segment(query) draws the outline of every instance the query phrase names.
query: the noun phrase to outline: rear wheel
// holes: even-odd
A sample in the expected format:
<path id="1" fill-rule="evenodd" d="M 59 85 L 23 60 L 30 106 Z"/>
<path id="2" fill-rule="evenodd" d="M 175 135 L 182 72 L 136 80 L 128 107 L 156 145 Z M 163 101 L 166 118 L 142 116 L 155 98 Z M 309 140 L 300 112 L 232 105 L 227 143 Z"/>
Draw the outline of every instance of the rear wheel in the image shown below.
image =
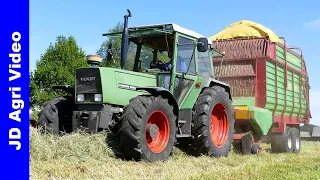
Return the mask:
<path id="1" fill-rule="evenodd" d="M 232 143 L 233 139 L 234 127 L 234 113 L 231 100 L 229 99 L 229 95 L 223 87 L 215 86 L 204 89 L 203 93 L 199 96 L 196 103 L 194 107 L 195 113 L 193 120 L 194 125 L 192 131 L 194 138 L 192 145 L 194 150 L 194 155 L 198 156 L 199 155 L 204 154 L 215 157 L 227 156 L 231 148 Z"/>
<path id="2" fill-rule="evenodd" d="M 292 138 L 293 152 L 294 153 L 300 153 L 301 141 L 300 135 L 300 131 L 296 128 L 291 128 L 290 130 L 290 134 Z"/>
<path id="3" fill-rule="evenodd" d="M 47 132 L 54 134 L 58 134 L 62 131 L 68 133 L 72 132 L 72 115 L 75 104 L 74 102 L 74 98 L 70 96 L 66 96 L 62 97 L 59 97 L 52 100 L 46 103 L 43 107 L 42 111 L 39 112 L 37 126 L 43 127 Z"/>
<path id="4" fill-rule="evenodd" d="M 272 152 L 277 153 L 292 153 L 293 151 L 293 145 L 291 129 L 289 126 L 287 126 L 284 132 L 280 135 L 273 135 L 272 137 L 271 148 Z"/>
<path id="5" fill-rule="evenodd" d="M 130 159 L 148 161 L 166 160 L 172 152 L 175 139 L 175 134 L 176 130 L 175 121 L 176 117 L 173 113 L 173 107 L 169 104 L 167 99 L 165 99 L 160 96 L 156 97 L 150 96 L 139 96 L 132 99 L 129 104 L 124 109 L 124 113 L 120 119 L 118 134 L 120 138 L 119 150 L 126 159 Z"/>

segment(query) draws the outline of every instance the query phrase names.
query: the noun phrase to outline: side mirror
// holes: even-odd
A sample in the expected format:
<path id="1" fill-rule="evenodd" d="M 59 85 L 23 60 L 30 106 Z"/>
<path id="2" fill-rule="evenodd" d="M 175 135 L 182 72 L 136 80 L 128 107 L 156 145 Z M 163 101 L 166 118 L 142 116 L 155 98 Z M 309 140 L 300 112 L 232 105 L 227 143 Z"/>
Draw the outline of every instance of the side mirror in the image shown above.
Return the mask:
<path id="1" fill-rule="evenodd" d="M 112 47 L 112 43 L 111 42 L 108 46 L 107 57 L 107 61 L 113 60 L 112 59 L 112 55 L 111 51 Z"/>
<path id="2" fill-rule="evenodd" d="M 208 39 L 207 38 L 201 37 L 200 39 L 199 37 L 197 44 L 197 48 L 199 52 L 206 52 L 208 49 Z"/>

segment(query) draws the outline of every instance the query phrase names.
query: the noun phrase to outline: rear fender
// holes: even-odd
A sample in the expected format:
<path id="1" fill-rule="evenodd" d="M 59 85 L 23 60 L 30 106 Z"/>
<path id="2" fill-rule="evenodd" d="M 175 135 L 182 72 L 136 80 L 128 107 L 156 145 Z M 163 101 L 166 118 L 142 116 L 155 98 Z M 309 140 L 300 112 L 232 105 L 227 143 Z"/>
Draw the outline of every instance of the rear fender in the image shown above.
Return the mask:
<path id="1" fill-rule="evenodd" d="M 143 90 L 149 92 L 151 95 L 156 96 L 160 95 L 165 98 L 168 99 L 169 103 L 173 106 L 174 110 L 174 114 L 178 117 L 179 113 L 179 108 L 177 103 L 174 97 L 171 93 L 171 92 L 164 88 L 160 87 L 137 87 L 136 90 Z"/>

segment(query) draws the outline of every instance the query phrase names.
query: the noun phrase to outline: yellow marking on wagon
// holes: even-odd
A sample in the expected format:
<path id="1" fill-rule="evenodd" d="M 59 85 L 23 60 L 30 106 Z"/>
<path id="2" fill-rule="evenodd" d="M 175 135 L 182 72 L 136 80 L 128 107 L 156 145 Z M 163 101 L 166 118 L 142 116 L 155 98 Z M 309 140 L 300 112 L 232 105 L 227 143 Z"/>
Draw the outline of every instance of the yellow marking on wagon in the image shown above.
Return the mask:
<path id="1" fill-rule="evenodd" d="M 249 107 L 247 106 L 238 106 L 234 107 L 234 109 L 244 111 L 248 111 L 249 109 Z"/>
<path id="2" fill-rule="evenodd" d="M 254 113 L 253 111 L 249 111 L 249 107 L 247 106 L 236 106 L 235 108 L 234 106 L 235 114 L 235 119 L 238 120 L 248 120 L 253 118 L 254 117 Z"/>

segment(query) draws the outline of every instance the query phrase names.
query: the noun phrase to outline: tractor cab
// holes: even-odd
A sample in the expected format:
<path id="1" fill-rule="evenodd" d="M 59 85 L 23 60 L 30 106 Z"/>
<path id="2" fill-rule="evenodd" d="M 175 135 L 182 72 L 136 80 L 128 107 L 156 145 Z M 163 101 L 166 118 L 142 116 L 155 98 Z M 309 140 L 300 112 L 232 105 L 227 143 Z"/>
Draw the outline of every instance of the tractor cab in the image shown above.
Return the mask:
<path id="1" fill-rule="evenodd" d="M 223 56 L 213 48 L 208 39 L 199 34 L 171 23 L 172 24 L 165 24 L 141 26 L 128 28 L 128 43 L 127 54 L 124 56 L 125 60 L 121 60 L 122 69 L 138 72 L 142 72 L 154 74 L 160 72 L 171 71 L 173 66 L 175 69 L 177 72 L 203 76 L 210 75 L 208 76 L 213 76 L 212 65 L 209 60 L 213 54 L 213 56 Z M 113 49 L 110 43 L 108 53 L 108 61 L 112 60 L 113 61 L 120 57 L 120 53 L 119 49 Z M 102 34 L 105 36 L 112 37 L 120 37 L 124 32 L 117 32 L 113 33 Z M 198 66 L 199 72 L 197 69 Z"/>
<path id="2" fill-rule="evenodd" d="M 108 61 L 113 61 L 122 56 L 121 63 L 121 68 L 125 70 L 155 75 L 157 80 L 157 87 L 162 87 L 173 93 L 180 105 L 182 101 L 189 89 L 199 81 L 199 78 L 214 78 L 212 59 L 213 56 L 223 56 L 219 52 L 215 51 L 207 38 L 204 38 L 199 34 L 171 23 L 172 24 L 164 24 L 133 27 L 128 28 L 128 42 L 127 53 L 126 55 L 120 54 L 119 49 L 113 49 L 111 44 L 109 45 L 108 56 Z M 121 38 L 122 35 L 127 33 L 118 32 L 105 34 L 104 36 Z M 121 53 L 124 53 L 123 49 L 121 49 Z"/>

